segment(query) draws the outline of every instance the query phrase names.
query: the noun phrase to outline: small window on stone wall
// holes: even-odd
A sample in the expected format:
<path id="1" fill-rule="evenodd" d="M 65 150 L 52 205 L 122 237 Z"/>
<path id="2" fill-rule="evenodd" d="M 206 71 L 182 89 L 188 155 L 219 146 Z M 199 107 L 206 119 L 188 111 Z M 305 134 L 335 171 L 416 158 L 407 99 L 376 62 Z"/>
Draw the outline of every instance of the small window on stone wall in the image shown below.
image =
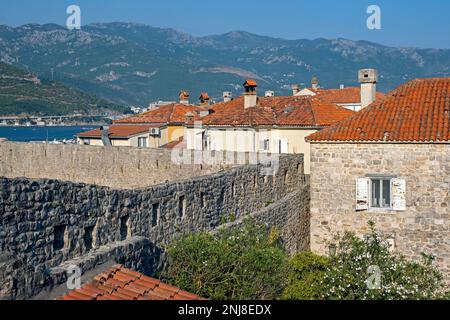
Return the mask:
<path id="1" fill-rule="evenodd" d="M 85 228 L 84 239 L 84 244 L 87 251 L 90 251 L 93 247 L 93 234 L 94 228 L 93 226 L 91 227 L 87 227 Z"/>
<path id="2" fill-rule="evenodd" d="M 158 218 L 160 214 L 160 207 L 159 203 L 156 203 L 152 205 L 152 227 L 156 226 L 158 222 Z"/>
<path id="3" fill-rule="evenodd" d="M 186 201 L 184 196 L 180 196 L 179 199 L 178 207 L 178 211 L 179 215 L 181 218 L 185 216 L 186 210 Z"/>
<path id="4" fill-rule="evenodd" d="M 53 247 L 54 251 L 57 251 L 63 249 L 65 244 L 65 237 L 66 225 L 60 225 L 62 226 L 58 226 L 54 227 L 54 234 Z"/>
<path id="5" fill-rule="evenodd" d="M 120 237 L 121 241 L 126 240 L 128 236 L 128 223 L 129 217 L 127 216 L 123 216 L 125 217 L 120 218 Z"/>

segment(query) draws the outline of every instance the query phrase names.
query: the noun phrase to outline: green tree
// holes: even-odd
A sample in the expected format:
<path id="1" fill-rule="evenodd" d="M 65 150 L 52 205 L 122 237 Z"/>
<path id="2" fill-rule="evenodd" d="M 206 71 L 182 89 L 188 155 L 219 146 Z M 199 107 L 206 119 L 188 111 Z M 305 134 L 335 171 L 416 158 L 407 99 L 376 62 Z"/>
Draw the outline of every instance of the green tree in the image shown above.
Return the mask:
<path id="1" fill-rule="evenodd" d="M 275 240 L 269 238 L 269 234 L 265 227 L 257 225 L 254 221 L 247 221 L 243 226 L 224 229 L 215 234 L 201 233 L 187 235 L 177 240 L 168 248 L 169 264 L 163 274 L 171 283 L 186 290 L 208 298 L 217 300 L 252 299 L 275 299 L 280 295 L 286 281 L 288 256 Z"/>
<path id="2" fill-rule="evenodd" d="M 329 262 L 328 258 L 317 255 L 311 252 L 303 252 L 294 256 L 290 261 L 289 284 L 284 291 L 283 295 L 283 299 L 290 300 L 315 300 L 320 298 L 321 287 L 323 278 Z"/>

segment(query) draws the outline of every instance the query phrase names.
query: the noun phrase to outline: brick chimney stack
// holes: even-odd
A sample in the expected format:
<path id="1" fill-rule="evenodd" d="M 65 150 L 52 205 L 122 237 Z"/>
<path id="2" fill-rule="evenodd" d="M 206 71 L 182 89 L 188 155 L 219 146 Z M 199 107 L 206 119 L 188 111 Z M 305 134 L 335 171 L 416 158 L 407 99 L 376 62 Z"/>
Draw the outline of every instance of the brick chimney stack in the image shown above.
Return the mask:
<path id="1" fill-rule="evenodd" d="M 203 92 L 202 92 L 199 98 L 200 102 L 200 105 L 203 106 L 208 106 L 210 103 L 210 98 L 208 94 L 209 93 Z"/>
<path id="2" fill-rule="evenodd" d="M 378 79 L 378 73 L 376 69 L 361 69 L 358 74 L 358 78 L 361 85 L 361 108 L 365 108 L 375 101 L 376 97 L 376 90 Z"/>
<path id="3" fill-rule="evenodd" d="M 311 87 L 314 91 L 315 90 L 319 89 L 319 81 L 317 77 L 315 76 L 314 76 L 311 81 Z"/>
<path id="4" fill-rule="evenodd" d="M 184 90 L 181 90 L 179 94 L 179 102 L 182 104 L 188 105 L 189 103 L 189 99 L 190 95 L 188 91 Z"/>
<path id="5" fill-rule="evenodd" d="M 244 88 L 244 107 L 245 109 L 258 106 L 257 105 L 257 92 L 256 90 L 257 86 L 257 82 L 254 80 L 249 79 L 243 84 Z"/>
<path id="6" fill-rule="evenodd" d="M 296 96 L 301 90 L 300 85 L 296 84 L 292 84 L 294 85 L 291 85 L 291 89 L 292 89 L 293 96 Z"/>
<path id="7" fill-rule="evenodd" d="M 225 103 L 228 102 L 232 101 L 232 93 L 228 91 L 224 92 L 223 93 L 223 100 Z"/>

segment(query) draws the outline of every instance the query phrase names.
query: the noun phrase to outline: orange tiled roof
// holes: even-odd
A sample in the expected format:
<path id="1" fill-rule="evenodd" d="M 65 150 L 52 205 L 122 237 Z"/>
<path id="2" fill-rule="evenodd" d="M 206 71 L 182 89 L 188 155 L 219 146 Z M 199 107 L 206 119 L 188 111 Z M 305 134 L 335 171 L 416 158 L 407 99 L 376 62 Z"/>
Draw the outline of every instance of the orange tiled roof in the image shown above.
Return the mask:
<path id="1" fill-rule="evenodd" d="M 361 87 L 347 87 L 342 89 L 316 89 L 318 90 L 311 89 L 307 89 L 317 94 L 315 95 L 316 98 L 320 99 L 325 102 L 339 104 L 344 104 L 361 103 Z M 386 95 L 380 92 L 376 92 L 376 100 L 383 98 Z"/>
<path id="2" fill-rule="evenodd" d="M 323 130 L 308 137 L 308 141 L 353 141 L 416 142 L 450 142 L 450 78 L 429 78 L 427 79 L 416 79 L 405 84 L 390 93 L 383 99 L 375 102 L 352 117 L 336 125 Z"/>
<path id="3" fill-rule="evenodd" d="M 202 119 L 202 124 L 210 126 L 261 126 L 268 125 L 291 126 L 318 127 L 328 126 L 332 124 L 352 116 L 355 112 L 333 104 L 327 103 L 313 97 L 294 97 L 259 97 L 257 106 L 245 109 L 243 97 L 237 98 L 229 102 L 220 103 L 212 106 L 213 113 Z"/>
<path id="4" fill-rule="evenodd" d="M 109 138 L 126 138 L 140 134 L 149 132 L 149 128 L 160 127 L 156 125 L 113 125 L 109 127 Z M 88 131 L 77 134 L 78 137 L 85 138 L 100 138 L 102 135 L 100 128 Z"/>
<path id="5" fill-rule="evenodd" d="M 207 110 L 203 107 L 176 103 L 162 106 L 156 109 L 151 110 L 138 115 L 133 116 L 119 120 L 118 120 L 113 123 L 153 123 L 176 124 L 184 124 L 186 119 L 185 118 L 186 113 L 191 112 L 199 119 L 198 112 Z"/>
<path id="6" fill-rule="evenodd" d="M 73 290 L 63 297 L 58 298 L 58 300 L 206 300 L 196 295 L 189 293 L 171 285 L 165 284 L 158 280 L 126 268 L 120 265 L 116 265 L 107 272 L 102 273 L 95 277 L 92 282 L 83 286 L 79 289 Z"/>

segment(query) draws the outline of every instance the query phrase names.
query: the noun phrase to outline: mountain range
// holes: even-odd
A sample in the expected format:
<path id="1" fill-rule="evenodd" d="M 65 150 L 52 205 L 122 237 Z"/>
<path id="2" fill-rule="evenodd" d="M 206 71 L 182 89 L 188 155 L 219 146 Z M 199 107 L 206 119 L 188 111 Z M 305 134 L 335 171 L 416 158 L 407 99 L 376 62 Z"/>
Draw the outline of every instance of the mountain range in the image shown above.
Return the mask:
<path id="1" fill-rule="evenodd" d="M 256 35 L 241 30 L 220 35 L 197 37 L 171 29 L 158 28 L 135 23 L 105 23 L 83 26 L 81 30 L 70 31 L 62 26 L 51 24 L 42 25 L 30 24 L 18 27 L 0 26 L 0 61 L 34 72 L 42 79 L 54 80 L 120 104 L 145 106 L 156 100 L 176 100 L 181 89 L 191 91 L 191 102 L 196 102 L 200 92 L 206 91 L 216 100 L 221 98 L 223 91 L 231 91 L 235 95 L 241 95 L 243 79 L 252 77 L 258 81 L 260 92 L 273 89 L 277 95 L 290 94 L 290 84 L 301 84 L 308 87 L 312 77 L 316 75 L 324 88 L 335 88 L 341 85 L 352 86 L 357 85 L 357 71 L 361 68 L 377 68 L 380 74 L 379 90 L 386 92 L 413 78 L 450 76 L 450 49 L 395 48 L 365 41 L 353 41 L 345 39 L 288 40 Z"/>
<path id="2" fill-rule="evenodd" d="M 11 65 L 0 62 L 0 115 L 4 116 L 19 115 L 25 116 L 32 115 L 66 115 L 70 114 L 93 115 L 116 115 L 121 114 L 127 111 L 125 107 L 105 100 L 58 83 L 39 79 L 36 75 L 17 68 Z"/>

